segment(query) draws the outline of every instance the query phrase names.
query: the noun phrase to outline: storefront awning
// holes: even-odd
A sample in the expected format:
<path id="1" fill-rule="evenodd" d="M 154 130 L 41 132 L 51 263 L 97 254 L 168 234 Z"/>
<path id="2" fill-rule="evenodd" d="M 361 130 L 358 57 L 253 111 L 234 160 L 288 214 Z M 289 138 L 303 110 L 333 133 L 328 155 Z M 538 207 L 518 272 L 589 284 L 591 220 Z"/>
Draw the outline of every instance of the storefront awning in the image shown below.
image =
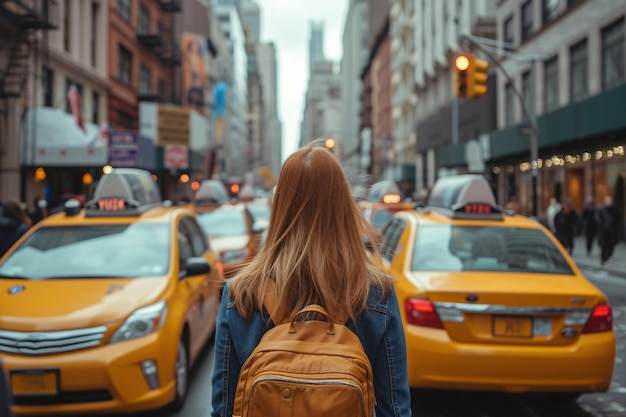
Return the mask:
<path id="1" fill-rule="evenodd" d="M 60 109 L 46 107 L 30 108 L 24 118 L 21 131 L 22 135 L 21 160 L 23 165 L 48 167 L 61 166 L 99 167 L 108 164 L 108 155 L 106 142 L 100 136 L 100 127 L 92 123 L 84 123 L 85 131 L 79 128 L 73 115 L 67 113 Z"/>

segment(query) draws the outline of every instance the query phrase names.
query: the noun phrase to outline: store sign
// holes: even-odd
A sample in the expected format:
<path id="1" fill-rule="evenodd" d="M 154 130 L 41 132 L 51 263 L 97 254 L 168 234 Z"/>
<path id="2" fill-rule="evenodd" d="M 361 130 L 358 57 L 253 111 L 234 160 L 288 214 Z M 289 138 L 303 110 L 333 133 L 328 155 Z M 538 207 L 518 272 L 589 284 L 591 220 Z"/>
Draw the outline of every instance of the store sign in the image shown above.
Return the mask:
<path id="1" fill-rule="evenodd" d="M 157 145 L 179 145 L 187 147 L 190 143 L 190 116 L 189 109 L 180 106 L 170 105 L 159 105 L 157 117 Z"/>
<path id="2" fill-rule="evenodd" d="M 164 166 L 171 169 L 187 169 L 189 164 L 189 158 L 188 149 L 186 146 L 174 145 L 166 145 L 164 148 Z"/>
<path id="3" fill-rule="evenodd" d="M 133 131 L 111 131 L 109 134 L 109 165 L 116 167 L 135 167 L 138 165 L 139 157 L 139 145 L 137 132 Z"/>

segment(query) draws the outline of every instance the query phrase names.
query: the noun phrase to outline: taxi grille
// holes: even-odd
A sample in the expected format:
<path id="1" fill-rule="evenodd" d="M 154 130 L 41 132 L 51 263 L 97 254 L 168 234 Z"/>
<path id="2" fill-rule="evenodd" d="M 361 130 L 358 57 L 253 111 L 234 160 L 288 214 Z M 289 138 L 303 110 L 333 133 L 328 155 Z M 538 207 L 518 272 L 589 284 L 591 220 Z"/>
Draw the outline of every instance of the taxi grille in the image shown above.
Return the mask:
<path id="1" fill-rule="evenodd" d="M 73 330 L 45 332 L 24 332 L 0 330 L 0 352 L 14 353 L 18 354 L 35 355 L 53 354 L 78 350 L 99 345 L 107 329 L 104 325 L 97 327 Z"/>

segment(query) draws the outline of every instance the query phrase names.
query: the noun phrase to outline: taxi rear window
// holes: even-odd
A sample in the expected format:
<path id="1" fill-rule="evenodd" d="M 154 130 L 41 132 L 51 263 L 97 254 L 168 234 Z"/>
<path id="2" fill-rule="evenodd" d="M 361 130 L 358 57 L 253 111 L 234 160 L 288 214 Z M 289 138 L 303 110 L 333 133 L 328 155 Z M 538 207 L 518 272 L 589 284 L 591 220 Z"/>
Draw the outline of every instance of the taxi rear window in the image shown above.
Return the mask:
<path id="1" fill-rule="evenodd" d="M 417 232 L 412 263 L 412 271 L 495 271 L 562 274 L 574 274 L 561 251 L 542 230 L 508 227 L 462 226 L 443 225 L 421 225 Z"/>
<path id="2" fill-rule="evenodd" d="M 403 210 L 399 208 L 385 208 L 376 210 L 374 214 L 373 225 L 376 229 L 382 229 L 387 223 L 394 213 L 401 211 Z"/>
<path id="3" fill-rule="evenodd" d="M 238 236 L 247 234 L 247 226 L 244 212 L 235 210 L 224 210 L 218 209 L 211 212 L 203 213 L 198 216 L 198 222 L 208 236 L 213 237 Z"/>
<path id="4" fill-rule="evenodd" d="M 102 278 L 158 276 L 167 273 L 169 267 L 170 239 L 169 225 L 161 223 L 133 223 L 118 225 L 104 225 L 43 227 L 37 230 L 22 243 L 0 267 L 0 276 L 37 280 L 71 278 Z"/>

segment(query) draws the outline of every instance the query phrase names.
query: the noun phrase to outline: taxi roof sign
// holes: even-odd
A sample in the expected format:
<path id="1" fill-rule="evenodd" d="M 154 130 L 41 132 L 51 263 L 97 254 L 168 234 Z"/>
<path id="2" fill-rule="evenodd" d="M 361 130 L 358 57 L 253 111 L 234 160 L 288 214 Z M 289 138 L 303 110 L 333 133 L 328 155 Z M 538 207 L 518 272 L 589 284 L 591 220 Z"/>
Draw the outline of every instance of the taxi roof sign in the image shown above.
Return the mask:
<path id="1" fill-rule="evenodd" d="M 456 206 L 463 205 L 470 202 L 475 203 L 479 202 L 487 205 L 496 206 L 496 200 L 493 191 L 484 176 L 476 174 L 461 174 L 459 175 L 452 175 L 439 178 L 433 186 L 428 199 L 427 206 L 448 209 L 452 209 Z"/>
<path id="2" fill-rule="evenodd" d="M 193 203 L 197 206 L 213 206 L 225 204 L 228 200 L 228 192 L 222 181 L 216 180 L 203 180 L 201 183 Z"/>
<path id="3" fill-rule="evenodd" d="M 99 212 L 106 212 L 110 213 L 121 212 L 147 206 L 160 205 L 162 202 L 160 191 L 150 172 L 145 170 L 132 168 L 115 168 L 111 173 L 103 175 L 98 183 L 94 194 L 94 198 L 87 205 L 88 209 L 94 209 Z"/>
<path id="4" fill-rule="evenodd" d="M 375 202 L 394 203 L 400 202 L 401 198 L 401 194 L 400 190 L 398 186 L 394 181 L 390 180 L 385 180 L 379 182 L 372 185 L 369 191 L 367 200 Z M 397 195 L 397 197 L 387 197 L 391 195 Z M 396 201 L 390 201 L 392 200 L 398 200 Z"/>

